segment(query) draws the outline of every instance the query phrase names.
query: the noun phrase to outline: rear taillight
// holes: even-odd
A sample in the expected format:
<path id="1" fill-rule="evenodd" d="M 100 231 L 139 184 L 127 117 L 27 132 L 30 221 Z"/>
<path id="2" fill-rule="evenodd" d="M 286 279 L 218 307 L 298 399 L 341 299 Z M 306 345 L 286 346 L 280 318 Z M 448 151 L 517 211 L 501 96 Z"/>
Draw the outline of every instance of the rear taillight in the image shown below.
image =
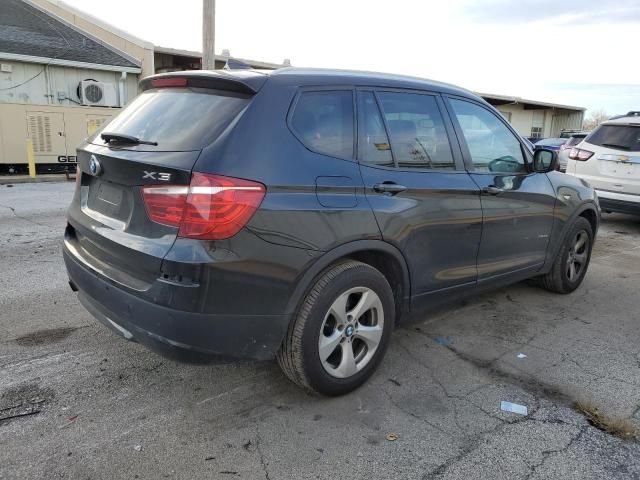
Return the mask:
<path id="1" fill-rule="evenodd" d="M 149 216 L 154 222 L 179 227 L 178 236 L 206 240 L 217 240 L 232 237 L 247 223 L 262 202 L 266 190 L 264 185 L 252 181 L 216 175 L 193 173 L 190 186 L 167 186 L 155 185 L 142 188 L 145 205 Z"/>
<path id="2" fill-rule="evenodd" d="M 151 80 L 151 84 L 154 88 L 177 87 L 187 87 L 187 79 L 183 77 L 171 77 L 169 78 L 158 78 Z"/>
<path id="3" fill-rule="evenodd" d="M 189 190 L 189 186 L 155 185 L 142 188 L 143 197 L 147 213 L 152 221 L 165 225 L 179 227 L 182 219 L 185 205 Z"/>
<path id="4" fill-rule="evenodd" d="M 574 147 L 575 148 L 572 148 L 569 154 L 569 158 L 573 160 L 582 161 L 586 161 L 594 155 L 594 152 Z"/>

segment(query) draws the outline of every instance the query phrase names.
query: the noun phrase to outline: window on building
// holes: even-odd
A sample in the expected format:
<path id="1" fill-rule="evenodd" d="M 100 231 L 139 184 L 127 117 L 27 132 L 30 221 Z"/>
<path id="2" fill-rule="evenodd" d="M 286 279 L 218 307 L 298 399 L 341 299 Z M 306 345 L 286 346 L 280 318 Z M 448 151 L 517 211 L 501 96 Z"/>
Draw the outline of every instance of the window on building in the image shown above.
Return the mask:
<path id="1" fill-rule="evenodd" d="M 478 105 L 469 102 L 458 100 L 451 100 L 451 104 L 466 141 L 475 171 L 483 171 L 509 173 L 527 172 L 520 142 L 517 138 L 504 124 L 498 117 L 488 110 Z"/>
<path id="2" fill-rule="evenodd" d="M 537 138 L 541 138 L 544 136 L 545 118 L 545 110 L 532 110 L 531 136 Z"/>
<path id="3" fill-rule="evenodd" d="M 500 114 L 511 124 L 512 112 L 500 111 L 499 109 Z"/>
<path id="4" fill-rule="evenodd" d="M 302 93 L 297 101 L 291 121 L 292 128 L 307 147 L 316 152 L 342 158 L 353 158 L 354 128 L 353 97 L 351 91 L 319 91 Z"/>
<path id="5" fill-rule="evenodd" d="M 544 127 L 532 127 L 531 130 L 531 137 L 538 138 L 542 138 L 543 128 Z"/>
<path id="6" fill-rule="evenodd" d="M 444 169 L 455 169 L 451 148 L 441 115 L 435 97 L 429 95 L 402 93 L 381 92 L 379 96 L 391 139 L 391 144 L 394 160 L 399 168 Z"/>

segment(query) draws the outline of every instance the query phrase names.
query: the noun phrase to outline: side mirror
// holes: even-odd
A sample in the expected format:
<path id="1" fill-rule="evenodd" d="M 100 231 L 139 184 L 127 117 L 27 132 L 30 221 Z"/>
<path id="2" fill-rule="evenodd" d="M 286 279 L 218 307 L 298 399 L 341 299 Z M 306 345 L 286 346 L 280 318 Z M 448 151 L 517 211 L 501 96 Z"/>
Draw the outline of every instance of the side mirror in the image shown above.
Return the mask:
<path id="1" fill-rule="evenodd" d="M 548 149 L 543 148 L 539 148 L 534 151 L 533 162 L 533 170 L 536 172 L 548 172 L 556 170 L 559 170 L 559 166 L 558 155 L 555 151 Z"/>

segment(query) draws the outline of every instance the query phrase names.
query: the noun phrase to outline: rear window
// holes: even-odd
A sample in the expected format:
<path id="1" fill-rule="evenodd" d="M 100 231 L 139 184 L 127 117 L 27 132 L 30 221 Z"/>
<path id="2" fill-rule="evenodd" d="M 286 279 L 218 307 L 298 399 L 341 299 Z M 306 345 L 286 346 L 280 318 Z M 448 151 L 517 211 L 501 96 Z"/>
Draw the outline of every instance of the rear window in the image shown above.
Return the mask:
<path id="1" fill-rule="evenodd" d="M 227 95 L 218 91 L 213 92 L 207 89 L 183 88 L 167 88 L 146 91 L 138 96 L 112 121 L 105 127 L 104 131 L 136 137 L 141 140 L 157 142 L 157 146 L 144 145 L 127 147 L 143 150 L 178 151 L 199 150 L 213 142 L 227 126 L 250 101 L 246 96 Z M 98 134 L 93 142 L 104 143 Z"/>
<path id="2" fill-rule="evenodd" d="M 591 144 L 608 148 L 620 149 L 627 151 L 640 151 L 640 126 L 616 125 L 601 125 L 588 136 L 585 141 Z"/>
<path id="3" fill-rule="evenodd" d="M 586 135 L 580 135 L 578 136 L 573 136 L 567 140 L 566 145 L 568 146 L 572 146 L 576 145 L 585 139 Z"/>
<path id="4" fill-rule="evenodd" d="M 298 137 L 308 148 L 316 152 L 340 158 L 353 158 L 354 134 L 354 123 L 353 100 L 352 91 L 317 91 L 313 92 L 303 92 L 297 102 L 291 120 L 291 126 Z"/>

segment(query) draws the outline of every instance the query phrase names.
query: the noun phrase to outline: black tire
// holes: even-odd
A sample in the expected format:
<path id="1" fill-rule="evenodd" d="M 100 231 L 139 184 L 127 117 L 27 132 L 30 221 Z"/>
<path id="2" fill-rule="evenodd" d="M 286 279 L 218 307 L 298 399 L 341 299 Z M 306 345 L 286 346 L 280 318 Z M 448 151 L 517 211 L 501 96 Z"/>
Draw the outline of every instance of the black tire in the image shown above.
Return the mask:
<path id="1" fill-rule="evenodd" d="M 557 254 L 552 267 L 550 271 L 546 274 L 536 278 L 534 282 L 546 290 L 558 293 L 565 294 L 571 293 L 580 286 L 586 274 L 589 264 L 594 240 L 592 227 L 588 220 L 582 217 L 578 217 L 575 221 L 566 237 L 564 242 Z M 576 255 L 574 250 L 578 236 L 584 234 L 588 239 L 588 243 L 583 251 L 585 260 L 579 271 L 575 273 L 574 277 L 570 279 L 569 264 L 571 255 Z"/>
<path id="2" fill-rule="evenodd" d="M 361 262 L 346 260 L 327 268 L 319 277 L 304 299 L 289 329 L 277 355 L 278 362 L 285 375 L 294 383 L 314 393 L 330 396 L 343 395 L 359 387 L 371 376 L 384 356 L 388 346 L 395 320 L 395 307 L 393 293 L 385 277 L 376 269 Z M 381 337 L 371 356 L 361 369 L 348 378 L 337 378 L 328 372 L 320 358 L 320 335 L 324 335 L 327 324 L 331 319 L 329 312 L 339 297 L 344 298 L 350 290 L 359 288 L 372 290 L 377 296 L 383 312 Z M 339 359 L 344 351 L 343 341 L 353 342 L 352 353 L 356 348 L 356 342 L 366 343 L 357 338 L 357 331 L 352 328 L 348 338 L 340 340 Z M 334 334 L 348 333 L 344 326 L 342 331 L 334 330 Z M 368 343 L 362 348 L 368 349 Z"/>

